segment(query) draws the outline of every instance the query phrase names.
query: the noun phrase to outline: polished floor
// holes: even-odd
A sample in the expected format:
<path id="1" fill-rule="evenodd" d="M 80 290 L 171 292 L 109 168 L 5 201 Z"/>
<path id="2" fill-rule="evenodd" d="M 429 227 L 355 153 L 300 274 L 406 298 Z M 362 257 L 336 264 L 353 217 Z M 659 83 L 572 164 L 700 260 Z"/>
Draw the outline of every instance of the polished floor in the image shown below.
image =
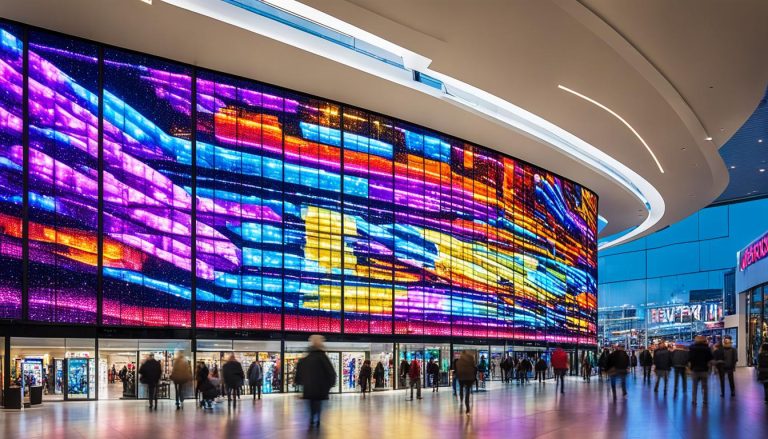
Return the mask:
<path id="1" fill-rule="evenodd" d="M 673 398 L 671 388 L 666 396 L 643 385 L 640 374 L 629 380 L 629 396 L 614 403 L 609 394 L 610 386 L 595 379 L 588 385 L 577 378 L 567 378 L 565 395 L 556 394 L 552 380 L 544 385 L 530 384 L 522 386 L 493 383 L 486 392 L 473 394 L 472 416 L 465 416 L 449 389 L 445 388 L 438 393 L 424 391 L 424 400 L 406 401 L 405 391 L 379 392 L 362 401 L 358 394 L 336 395 L 324 406 L 322 426 L 319 430 L 307 431 L 305 404 L 295 395 L 270 395 L 256 402 L 246 399 L 234 410 L 228 410 L 226 402 L 209 411 L 196 409 L 193 401 L 187 401 L 184 411 L 176 411 L 171 400 L 161 401 L 159 411 L 148 412 L 145 401 L 52 402 L 24 411 L 3 411 L 0 415 L 0 437 L 32 439 L 75 438 L 283 438 L 320 437 L 348 439 L 365 438 L 490 438 L 632 438 L 655 439 L 678 438 L 768 438 L 768 405 L 763 404 L 763 388 L 755 383 L 751 369 L 741 368 L 737 373 L 737 398 L 720 400 L 716 376 L 710 379 L 710 401 L 708 406 L 692 406 L 690 396 Z"/>

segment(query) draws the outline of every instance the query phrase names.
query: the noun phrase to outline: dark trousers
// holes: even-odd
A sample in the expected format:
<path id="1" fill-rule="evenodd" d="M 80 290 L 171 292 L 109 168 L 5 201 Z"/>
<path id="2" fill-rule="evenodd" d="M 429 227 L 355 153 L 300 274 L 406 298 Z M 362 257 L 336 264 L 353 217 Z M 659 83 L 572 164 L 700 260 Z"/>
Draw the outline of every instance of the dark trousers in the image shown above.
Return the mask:
<path id="1" fill-rule="evenodd" d="M 466 413 L 470 411 L 470 397 L 471 389 L 474 381 L 460 381 L 460 396 L 459 400 L 461 401 L 463 398 L 466 409 Z"/>
<path id="2" fill-rule="evenodd" d="M 253 399 L 261 399 L 261 391 L 262 387 L 260 383 L 256 382 L 257 383 L 251 384 L 249 382 L 249 388 L 250 392 L 253 396 Z"/>
<path id="3" fill-rule="evenodd" d="M 315 425 L 319 426 L 320 422 L 320 418 L 322 405 L 322 400 L 317 400 L 311 399 L 307 401 L 309 401 L 310 416 L 310 426 Z"/>
<path id="4" fill-rule="evenodd" d="M 652 379 L 651 380 L 651 375 L 652 367 L 650 366 L 643 366 L 643 381 L 646 382 L 650 383 Z"/>
<path id="5" fill-rule="evenodd" d="M 678 381 L 682 381 L 682 392 L 687 394 L 687 372 L 685 367 L 674 367 L 674 394 L 677 394 L 678 390 Z"/>
<path id="6" fill-rule="evenodd" d="M 434 392 L 438 391 L 439 385 L 439 374 L 435 373 L 434 372 L 431 376 L 431 384 Z"/>
<path id="7" fill-rule="evenodd" d="M 721 396 L 724 396 L 725 392 L 725 380 L 726 376 L 727 376 L 732 396 L 735 395 L 734 374 L 734 370 L 718 370 L 719 380 L 720 386 Z"/>
<path id="8" fill-rule="evenodd" d="M 656 383 L 654 389 L 656 391 L 658 391 L 660 382 L 663 378 L 664 382 L 664 393 L 668 392 L 667 391 L 668 382 L 669 374 L 669 370 L 658 370 L 657 368 L 656 373 L 656 378 L 657 376 Z"/>
<path id="9" fill-rule="evenodd" d="M 416 388 L 416 392 L 418 400 L 419 399 L 421 399 L 421 381 L 420 377 L 415 378 L 417 379 L 410 379 L 409 381 L 410 395 L 410 399 L 413 399 L 414 388 Z"/>
<path id="10" fill-rule="evenodd" d="M 182 405 L 183 403 L 183 390 L 184 384 L 182 383 L 174 383 L 175 394 L 175 398 L 177 407 Z"/>
<path id="11" fill-rule="evenodd" d="M 546 371 L 542 370 L 536 370 L 535 373 L 535 379 L 540 383 L 545 379 L 545 375 Z"/>
<path id="12" fill-rule="evenodd" d="M 765 401 L 768 402 L 768 381 L 763 383 L 764 389 L 764 393 Z"/>
<path id="13" fill-rule="evenodd" d="M 555 379 L 556 385 L 555 389 L 556 391 L 559 384 L 561 394 L 562 393 L 564 393 L 564 378 L 567 371 L 568 370 L 562 369 L 556 369 L 555 372 Z"/>
<path id="14" fill-rule="evenodd" d="M 692 399 L 695 404 L 697 400 L 697 394 L 699 383 L 701 383 L 703 401 L 706 405 L 708 398 L 708 379 L 709 373 L 705 371 L 706 372 L 692 372 Z"/>
<path id="15" fill-rule="evenodd" d="M 236 407 L 240 394 L 240 388 L 239 386 L 235 387 L 230 387 L 228 385 L 226 389 L 228 404 L 231 404 Z"/>
<path id="16" fill-rule="evenodd" d="M 622 392 L 623 396 L 627 394 L 626 384 L 627 376 L 627 371 L 625 370 L 623 371 L 617 371 L 610 377 L 612 395 L 615 400 L 616 398 L 616 381 L 619 380 L 621 381 Z"/>
<path id="17" fill-rule="evenodd" d="M 158 395 L 158 385 L 159 384 L 155 383 L 153 384 L 148 384 L 147 383 L 149 404 L 150 408 L 154 406 L 156 409 L 157 407 Z"/>
<path id="18" fill-rule="evenodd" d="M 455 396 L 457 393 L 458 381 L 454 372 L 453 376 L 452 377 L 452 383 L 453 395 Z"/>

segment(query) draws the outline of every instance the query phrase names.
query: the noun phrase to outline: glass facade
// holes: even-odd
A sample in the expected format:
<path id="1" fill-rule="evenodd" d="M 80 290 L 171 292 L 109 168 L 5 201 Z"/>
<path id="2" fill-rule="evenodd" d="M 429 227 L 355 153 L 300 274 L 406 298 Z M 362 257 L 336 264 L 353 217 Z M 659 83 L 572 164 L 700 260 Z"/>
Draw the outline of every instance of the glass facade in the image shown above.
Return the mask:
<path id="1" fill-rule="evenodd" d="M 598 262 L 600 276 L 598 289 L 599 321 L 599 343 L 623 342 L 630 346 L 637 346 L 652 342 L 654 337 L 688 341 L 693 333 L 720 332 L 717 328 L 720 315 L 734 314 L 735 310 L 735 296 L 733 271 L 736 265 L 736 253 L 764 230 L 766 224 L 755 219 L 768 216 L 768 198 L 706 208 L 663 230 L 635 241 L 600 252 Z M 750 316 L 759 314 L 763 308 L 756 305 L 750 310 Z M 762 320 L 756 320 L 755 325 L 762 325 Z"/>

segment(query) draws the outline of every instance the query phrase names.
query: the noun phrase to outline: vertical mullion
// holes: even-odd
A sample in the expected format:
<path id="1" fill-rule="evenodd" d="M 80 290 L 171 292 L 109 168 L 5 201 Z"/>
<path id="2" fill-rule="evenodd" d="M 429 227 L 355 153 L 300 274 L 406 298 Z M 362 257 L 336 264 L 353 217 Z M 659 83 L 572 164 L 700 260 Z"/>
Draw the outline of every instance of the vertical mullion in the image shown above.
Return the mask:
<path id="1" fill-rule="evenodd" d="M 339 128 L 340 136 L 340 202 L 339 207 L 341 219 L 340 246 L 341 250 L 340 261 L 341 265 L 340 286 L 340 333 L 345 335 L 345 293 L 344 289 L 345 283 L 345 254 L 344 202 L 345 200 L 344 189 L 344 110 L 345 106 L 339 106 L 340 122 Z M 343 386 L 339 385 L 340 392 Z M 339 360 L 341 363 L 341 355 Z"/>
<path id="2" fill-rule="evenodd" d="M 22 87 L 22 136 L 23 158 L 22 191 L 22 286 L 21 309 L 21 320 L 29 320 L 29 247 L 28 243 L 29 239 L 29 226 L 28 222 L 29 212 L 29 123 L 29 105 L 28 101 L 29 95 L 28 85 L 29 67 L 29 49 L 28 40 L 29 32 L 26 26 L 22 32 L 23 45 L 22 76 L 23 80 Z"/>
<path id="3" fill-rule="evenodd" d="M 197 211 L 197 130 L 197 68 L 193 66 L 191 76 L 191 131 L 191 196 L 192 200 L 191 211 L 191 246 L 190 250 L 191 258 L 191 281 L 190 285 L 191 295 L 190 306 L 191 308 L 190 321 L 193 343 L 196 339 L 197 333 L 196 331 L 197 327 L 196 314 L 197 308 L 196 297 L 197 275 L 196 271 L 197 265 L 197 247 L 196 243 L 197 237 L 196 229 L 197 221 L 196 217 Z"/>
<path id="4" fill-rule="evenodd" d="M 104 209 L 103 194 L 104 190 L 103 177 L 104 166 L 103 145 L 103 108 L 104 102 L 103 98 L 104 78 L 104 46 L 98 45 L 98 124 L 97 179 L 98 188 L 97 209 L 97 280 L 96 321 L 99 328 L 103 323 L 103 240 L 104 230 L 103 213 Z"/>

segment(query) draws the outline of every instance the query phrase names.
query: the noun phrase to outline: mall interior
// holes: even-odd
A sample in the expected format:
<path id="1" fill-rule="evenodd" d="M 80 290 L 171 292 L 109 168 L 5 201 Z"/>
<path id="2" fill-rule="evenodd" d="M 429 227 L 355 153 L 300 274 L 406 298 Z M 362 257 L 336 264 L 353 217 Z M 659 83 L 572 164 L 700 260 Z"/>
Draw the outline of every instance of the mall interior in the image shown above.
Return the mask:
<path id="1" fill-rule="evenodd" d="M 159 398 L 173 400 L 177 391 L 169 380 L 175 354 L 216 371 L 233 355 L 242 365 L 261 364 L 265 399 L 302 391 L 294 376 L 310 335 L 321 334 L 337 379 L 331 394 L 360 393 L 358 374 L 366 359 L 376 368 L 374 393 L 384 396 L 406 386 L 401 362 L 438 363 L 439 375 L 419 374 L 422 387 L 451 387 L 453 358 L 472 352 L 487 384 L 502 388 L 504 358 L 549 361 L 555 348 L 566 350 L 572 379 L 583 376 L 585 361 L 596 366 L 602 348 L 638 351 L 663 342 L 683 346 L 704 335 L 712 346 L 731 340 L 745 385 L 763 389 L 753 378 L 768 331 L 768 9 L 766 1 L 562 0 L 389 0 L 4 0 L 0 6 L 0 393 L 6 414 L 95 404 L 138 404 L 148 396 L 137 370 L 151 353 L 162 364 Z M 194 399 L 193 385 L 180 390 Z"/>

